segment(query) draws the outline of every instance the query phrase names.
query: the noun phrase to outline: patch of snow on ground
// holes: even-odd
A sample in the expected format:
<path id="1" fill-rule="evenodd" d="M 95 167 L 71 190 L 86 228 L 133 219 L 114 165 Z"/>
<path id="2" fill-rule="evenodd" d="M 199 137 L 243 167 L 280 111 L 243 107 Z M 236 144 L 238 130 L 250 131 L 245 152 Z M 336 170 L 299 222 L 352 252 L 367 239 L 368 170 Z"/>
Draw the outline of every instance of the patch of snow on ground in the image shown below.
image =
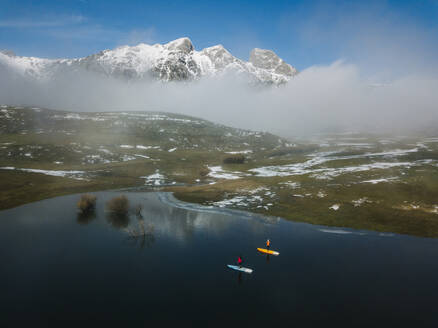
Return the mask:
<path id="1" fill-rule="evenodd" d="M 309 173 L 315 173 L 310 176 L 317 179 L 330 179 L 346 173 L 353 173 L 367 171 L 374 169 L 386 169 L 396 167 L 406 167 L 408 168 L 415 165 L 415 163 L 405 162 L 378 162 L 380 163 L 362 164 L 364 165 L 335 168 L 327 168 L 311 170 Z"/>
<path id="2" fill-rule="evenodd" d="M 137 157 L 126 155 L 125 154 L 122 158 L 123 161 L 129 161 L 137 159 L 135 158 Z"/>
<path id="3" fill-rule="evenodd" d="M 337 143 L 334 145 L 339 146 L 349 147 L 362 148 L 371 148 L 373 145 L 369 143 L 352 143 L 340 142 L 342 143 Z"/>
<path id="4" fill-rule="evenodd" d="M 328 208 L 336 211 L 340 208 L 340 205 L 339 204 L 335 204 L 330 207 Z"/>
<path id="5" fill-rule="evenodd" d="M 91 164 L 103 163 L 106 164 L 113 162 L 114 161 L 109 160 L 104 158 L 99 155 L 86 155 L 84 159 L 84 162 Z"/>
<path id="6" fill-rule="evenodd" d="M 354 206 L 354 207 L 358 207 L 365 203 L 370 203 L 370 202 L 367 197 L 362 197 L 364 198 L 360 198 L 356 200 L 353 200 L 352 202 Z"/>
<path id="7" fill-rule="evenodd" d="M 235 197 L 212 203 L 214 205 L 220 207 L 234 206 L 247 207 L 251 205 L 256 205 L 262 203 L 263 199 L 262 197 L 258 196 L 235 196 Z M 267 204 L 272 207 L 272 203 L 271 205 Z"/>
<path id="8" fill-rule="evenodd" d="M 112 155 L 113 153 L 107 149 L 103 148 L 100 148 L 97 150 L 107 154 Z"/>
<path id="9" fill-rule="evenodd" d="M 135 154 L 133 155 L 135 156 L 147 159 L 151 158 L 150 157 L 145 155 Z"/>
<path id="10" fill-rule="evenodd" d="M 254 194 L 265 191 L 268 191 L 269 189 L 265 187 L 258 187 L 258 188 L 247 191 L 250 194 Z"/>
<path id="11" fill-rule="evenodd" d="M 176 148 L 171 148 L 173 149 L 169 149 L 168 152 L 173 152 L 178 149 Z"/>
<path id="12" fill-rule="evenodd" d="M 213 167 L 209 167 L 207 168 L 211 171 L 208 174 L 208 176 L 213 178 L 220 179 L 230 179 L 230 180 L 242 178 L 240 176 L 244 174 L 240 172 L 224 171 L 221 166 L 215 166 Z"/>
<path id="13" fill-rule="evenodd" d="M 317 197 L 322 198 L 326 197 L 328 195 L 322 191 L 320 191 L 317 193 Z"/>
<path id="14" fill-rule="evenodd" d="M 130 145 L 120 145 L 120 149 L 121 148 L 131 149 L 135 147 L 131 145 Z"/>
<path id="15" fill-rule="evenodd" d="M 136 145 L 136 148 L 139 149 L 147 150 L 150 149 L 158 149 L 161 147 L 159 146 L 150 146 Z"/>
<path id="16" fill-rule="evenodd" d="M 415 163 L 403 162 L 387 162 L 375 163 L 339 168 L 323 168 L 313 169 L 311 168 L 330 161 L 356 159 L 374 157 L 393 157 L 402 156 L 413 152 L 417 152 L 418 148 L 402 150 L 398 149 L 394 150 L 376 153 L 367 153 L 358 155 L 340 156 L 332 156 L 340 151 L 320 152 L 309 155 L 310 159 L 304 162 L 285 165 L 273 166 L 266 166 L 248 170 L 258 176 L 267 177 L 301 175 L 315 173 L 314 178 L 327 179 L 344 173 L 359 172 L 374 169 L 382 169 L 400 166 L 405 166 L 409 167 L 415 165 Z"/>
<path id="17" fill-rule="evenodd" d="M 423 143 L 419 142 L 417 142 L 416 145 L 416 147 L 424 149 L 428 149 L 430 148 Z"/>
<path id="18" fill-rule="evenodd" d="M 164 182 L 165 177 L 161 174 L 160 174 L 158 170 L 153 174 L 148 176 L 145 176 L 139 177 L 145 179 L 145 185 L 153 185 L 158 186 L 163 184 Z"/>
<path id="19" fill-rule="evenodd" d="M 84 178 L 76 176 L 79 175 L 83 175 L 87 172 L 83 171 L 71 171 L 51 170 L 30 169 L 25 168 L 5 167 L 0 167 L 0 169 L 7 170 L 17 170 L 26 172 L 43 174 L 51 176 L 61 177 L 65 177 L 74 179 L 79 180 L 84 180 Z"/>
<path id="20" fill-rule="evenodd" d="M 228 154 L 248 154 L 254 152 L 251 150 L 243 150 L 241 151 L 235 151 L 225 152 Z"/>
<path id="21" fill-rule="evenodd" d="M 282 182 L 278 184 L 282 185 L 286 185 L 291 188 L 294 189 L 300 188 L 301 186 L 302 185 L 298 182 L 286 181 L 288 182 Z"/>
<path id="22" fill-rule="evenodd" d="M 389 178 L 385 178 L 377 179 L 362 181 L 362 183 L 366 183 L 377 184 L 383 182 L 388 182 L 396 180 L 398 180 L 398 178 L 396 177 L 391 177 Z"/>

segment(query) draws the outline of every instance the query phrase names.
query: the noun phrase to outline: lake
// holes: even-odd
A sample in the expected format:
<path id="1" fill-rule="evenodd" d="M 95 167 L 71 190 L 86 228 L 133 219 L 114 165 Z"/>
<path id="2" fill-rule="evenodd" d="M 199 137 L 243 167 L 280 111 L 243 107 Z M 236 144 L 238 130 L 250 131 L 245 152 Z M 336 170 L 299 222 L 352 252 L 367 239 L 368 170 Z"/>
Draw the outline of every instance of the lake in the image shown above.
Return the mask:
<path id="1" fill-rule="evenodd" d="M 124 192 L 133 210 L 141 205 L 141 216 L 132 211 L 128 216 L 114 216 L 106 210 L 106 202 L 121 192 L 97 192 L 96 214 L 88 217 L 79 216 L 75 207 L 80 195 L 64 196 L 33 203 L 0 212 L 0 301 L 1 321 L 18 320 L 138 320 L 146 323 L 174 321 L 178 324 L 187 322 L 216 323 L 223 321 L 229 324 L 240 322 L 254 325 L 281 322 L 285 326 L 335 323 L 339 326 L 371 325 L 376 326 L 393 325 L 438 326 L 438 314 L 435 308 L 438 301 L 438 240 L 295 223 L 276 218 L 266 218 L 236 211 L 208 208 L 177 202 L 170 194 L 149 192 Z M 227 269 L 226 264 L 235 264 L 239 255 L 243 256 L 245 266 L 255 270 L 251 275 Z M 264 247 L 267 237 L 272 241 L 271 248 L 280 252 L 277 258 L 256 252 L 256 247 Z M 137 231 L 141 225 L 147 228 L 146 236 L 133 238 L 129 232 Z"/>

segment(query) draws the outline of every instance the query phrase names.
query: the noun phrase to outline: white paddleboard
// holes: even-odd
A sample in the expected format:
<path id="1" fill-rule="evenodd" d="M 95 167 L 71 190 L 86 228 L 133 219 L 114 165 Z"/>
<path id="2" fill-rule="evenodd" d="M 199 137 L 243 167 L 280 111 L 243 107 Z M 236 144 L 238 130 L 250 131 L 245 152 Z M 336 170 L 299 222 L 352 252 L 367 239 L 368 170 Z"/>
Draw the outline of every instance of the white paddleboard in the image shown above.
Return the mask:
<path id="1" fill-rule="evenodd" d="M 236 266 L 237 265 L 226 265 L 230 268 L 235 270 L 240 271 L 247 273 L 252 273 L 253 271 L 253 270 L 248 268 Z"/>

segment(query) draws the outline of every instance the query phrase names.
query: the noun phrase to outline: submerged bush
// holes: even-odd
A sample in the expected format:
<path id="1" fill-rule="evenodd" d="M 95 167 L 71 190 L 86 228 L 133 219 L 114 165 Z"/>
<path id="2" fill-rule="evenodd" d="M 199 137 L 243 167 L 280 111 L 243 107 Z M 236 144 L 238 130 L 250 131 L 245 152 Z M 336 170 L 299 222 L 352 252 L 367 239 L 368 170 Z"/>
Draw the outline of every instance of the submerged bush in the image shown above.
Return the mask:
<path id="1" fill-rule="evenodd" d="M 129 202 L 126 196 L 122 195 L 121 196 L 115 197 L 108 201 L 107 205 L 107 209 L 111 212 L 115 214 L 125 214 L 125 216 L 128 212 L 129 206 Z"/>
<path id="2" fill-rule="evenodd" d="M 93 195 L 89 194 L 83 194 L 77 204 L 77 206 L 80 212 L 81 213 L 85 214 L 86 213 L 92 212 L 95 208 L 96 201 L 97 197 Z"/>
<path id="3" fill-rule="evenodd" d="M 129 217 L 128 213 L 129 207 L 129 202 L 126 196 L 122 195 L 121 196 L 115 197 L 108 201 L 106 205 L 108 212 L 106 217 L 109 223 L 114 227 L 119 229 L 122 228 L 126 228 L 129 224 Z"/>
<path id="4" fill-rule="evenodd" d="M 233 154 L 228 156 L 227 156 L 223 159 L 223 163 L 226 164 L 243 164 L 245 161 L 245 156 L 241 154 Z"/>

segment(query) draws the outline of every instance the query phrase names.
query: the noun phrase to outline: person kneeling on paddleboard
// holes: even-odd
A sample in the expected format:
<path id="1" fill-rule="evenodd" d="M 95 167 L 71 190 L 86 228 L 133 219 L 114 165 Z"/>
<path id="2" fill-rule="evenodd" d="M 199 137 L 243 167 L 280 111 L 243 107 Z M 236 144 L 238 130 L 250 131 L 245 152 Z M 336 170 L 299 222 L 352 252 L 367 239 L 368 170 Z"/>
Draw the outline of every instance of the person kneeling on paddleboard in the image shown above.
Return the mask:
<path id="1" fill-rule="evenodd" d="M 238 256 L 237 263 L 239 267 L 242 267 L 243 260 L 241 256 Z"/>
<path id="2" fill-rule="evenodd" d="M 267 239 L 266 244 L 267 249 L 269 250 L 270 246 L 271 243 L 269 239 Z"/>

